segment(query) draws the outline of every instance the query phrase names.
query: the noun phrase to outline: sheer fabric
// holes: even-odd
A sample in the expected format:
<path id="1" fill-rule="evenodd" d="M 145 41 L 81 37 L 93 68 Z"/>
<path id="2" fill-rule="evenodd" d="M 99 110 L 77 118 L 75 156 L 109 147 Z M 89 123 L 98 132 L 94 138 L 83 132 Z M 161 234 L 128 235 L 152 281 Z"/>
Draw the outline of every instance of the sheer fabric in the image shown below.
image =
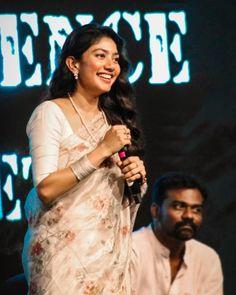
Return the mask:
<path id="1" fill-rule="evenodd" d="M 131 288 L 130 276 L 131 234 L 137 209 L 136 205 L 127 206 L 122 204 L 124 188 L 124 182 L 120 170 L 115 163 L 118 156 L 114 155 L 108 162 L 100 167 L 59 198 L 51 206 L 46 206 L 41 203 L 34 188 L 30 191 L 25 204 L 25 213 L 29 224 L 25 239 L 23 254 L 23 264 L 29 287 L 29 294 L 44 295 L 99 295 L 120 294 L 128 295 L 132 293 Z M 73 132 L 61 109 L 53 101 L 46 101 L 36 108 L 27 125 L 27 132 L 30 142 L 30 150 L 32 155 L 33 177 L 35 186 L 50 173 L 68 166 L 93 149 L 94 147 L 85 129 L 81 127 L 77 132 Z M 96 136 L 99 143 L 109 127 L 105 124 L 103 116 L 99 115 L 89 123 L 89 127 Z"/>

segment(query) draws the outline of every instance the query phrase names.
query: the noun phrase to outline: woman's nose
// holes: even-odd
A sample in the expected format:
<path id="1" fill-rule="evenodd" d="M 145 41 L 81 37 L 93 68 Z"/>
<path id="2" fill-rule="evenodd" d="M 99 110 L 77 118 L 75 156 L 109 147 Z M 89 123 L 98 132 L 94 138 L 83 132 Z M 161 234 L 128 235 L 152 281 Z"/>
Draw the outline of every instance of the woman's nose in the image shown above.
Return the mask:
<path id="1" fill-rule="evenodd" d="M 113 59 L 108 57 L 106 60 L 105 64 L 104 65 L 105 69 L 112 71 L 114 70 L 114 63 Z"/>

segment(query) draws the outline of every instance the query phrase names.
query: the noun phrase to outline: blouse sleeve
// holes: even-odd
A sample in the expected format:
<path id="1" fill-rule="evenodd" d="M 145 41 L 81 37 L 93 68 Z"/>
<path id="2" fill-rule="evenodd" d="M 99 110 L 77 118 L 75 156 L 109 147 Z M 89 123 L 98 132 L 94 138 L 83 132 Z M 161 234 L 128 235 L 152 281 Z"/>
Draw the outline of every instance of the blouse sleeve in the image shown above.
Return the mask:
<path id="1" fill-rule="evenodd" d="M 28 136 L 29 140 L 29 144 L 30 152 L 32 159 L 32 164 L 33 180 L 35 187 L 46 177 L 51 173 L 57 170 L 58 168 L 59 151 L 62 134 L 63 120 L 56 104 L 49 101 L 45 101 L 36 108 L 31 116 L 29 121 L 27 125 L 26 132 Z"/>

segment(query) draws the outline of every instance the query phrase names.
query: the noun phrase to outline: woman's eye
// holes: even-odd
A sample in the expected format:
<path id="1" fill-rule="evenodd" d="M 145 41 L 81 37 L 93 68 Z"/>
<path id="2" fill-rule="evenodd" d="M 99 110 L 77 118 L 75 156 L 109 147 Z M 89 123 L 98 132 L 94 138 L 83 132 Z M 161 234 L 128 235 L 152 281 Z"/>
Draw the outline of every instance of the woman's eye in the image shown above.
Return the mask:
<path id="1" fill-rule="evenodd" d="M 114 62 L 117 63 L 119 63 L 119 57 L 115 58 L 114 57 Z"/>
<path id="2" fill-rule="evenodd" d="M 97 54 L 96 53 L 96 57 L 100 58 L 101 59 L 105 57 L 105 54 L 101 53 Z"/>

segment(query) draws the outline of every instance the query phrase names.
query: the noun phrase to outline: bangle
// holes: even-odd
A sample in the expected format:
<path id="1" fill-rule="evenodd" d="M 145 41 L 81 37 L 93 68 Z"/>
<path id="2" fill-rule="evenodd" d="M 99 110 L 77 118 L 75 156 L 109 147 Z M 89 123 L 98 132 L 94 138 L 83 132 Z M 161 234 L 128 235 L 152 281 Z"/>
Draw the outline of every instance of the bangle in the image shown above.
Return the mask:
<path id="1" fill-rule="evenodd" d="M 80 181 L 82 180 L 90 174 L 97 169 L 97 168 L 93 166 L 87 157 L 87 155 L 84 155 L 84 156 L 72 164 L 71 165 L 70 167 L 72 171 L 78 180 Z"/>

